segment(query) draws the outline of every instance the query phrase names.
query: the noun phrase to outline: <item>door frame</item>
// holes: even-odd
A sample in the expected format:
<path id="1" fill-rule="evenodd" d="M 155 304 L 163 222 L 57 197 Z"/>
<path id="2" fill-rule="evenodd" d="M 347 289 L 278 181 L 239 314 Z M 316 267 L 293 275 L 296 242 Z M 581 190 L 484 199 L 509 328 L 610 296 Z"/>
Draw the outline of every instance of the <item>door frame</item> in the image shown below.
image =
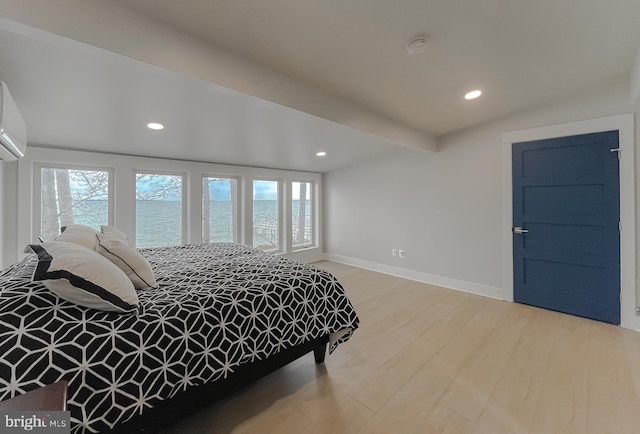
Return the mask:
<path id="1" fill-rule="evenodd" d="M 636 227 L 635 214 L 636 202 L 634 133 L 634 113 L 627 114 L 503 133 L 502 138 L 502 194 L 503 204 L 502 213 L 503 299 L 513 302 L 513 257 L 512 174 L 512 143 L 615 130 L 619 130 L 620 164 L 620 215 L 621 229 L 620 236 L 621 280 L 621 327 L 640 331 L 640 318 L 636 313 L 639 299 L 636 288 Z"/>

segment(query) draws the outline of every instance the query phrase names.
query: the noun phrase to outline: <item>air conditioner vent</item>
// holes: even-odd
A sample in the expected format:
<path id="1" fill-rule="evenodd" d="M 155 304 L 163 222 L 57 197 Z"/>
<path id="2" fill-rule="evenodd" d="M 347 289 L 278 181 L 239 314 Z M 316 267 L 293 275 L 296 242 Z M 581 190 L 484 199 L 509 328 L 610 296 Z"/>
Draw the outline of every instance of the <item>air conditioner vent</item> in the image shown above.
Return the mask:
<path id="1" fill-rule="evenodd" d="M 10 93 L 6 83 L 0 81 L 0 161 L 11 161 L 23 157 L 26 149 L 27 140 L 26 125 Z"/>

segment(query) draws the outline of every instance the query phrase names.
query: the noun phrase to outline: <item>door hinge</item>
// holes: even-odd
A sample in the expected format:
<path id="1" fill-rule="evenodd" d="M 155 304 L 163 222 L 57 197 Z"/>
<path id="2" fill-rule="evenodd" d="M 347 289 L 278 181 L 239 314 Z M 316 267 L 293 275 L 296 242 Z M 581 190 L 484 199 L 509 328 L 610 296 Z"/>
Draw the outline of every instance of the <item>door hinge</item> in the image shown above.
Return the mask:
<path id="1" fill-rule="evenodd" d="M 640 307 L 636 307 L 636 315 L 640 316 Z"/>
<path id="2" fill-rule="evenodd" d="M 619 232 L 621 232 L 621 221 L 619 221 L 618 228 L 619 228 Z"/>
<path id="3" fill-rule="evenodd" d="M 620 156 L 621 150 L 620 148 L 613 148 L 609 150 L 611 151 L 609 152 L 616 152 L 617 154 L 618 159 L 620 160 Z"/>

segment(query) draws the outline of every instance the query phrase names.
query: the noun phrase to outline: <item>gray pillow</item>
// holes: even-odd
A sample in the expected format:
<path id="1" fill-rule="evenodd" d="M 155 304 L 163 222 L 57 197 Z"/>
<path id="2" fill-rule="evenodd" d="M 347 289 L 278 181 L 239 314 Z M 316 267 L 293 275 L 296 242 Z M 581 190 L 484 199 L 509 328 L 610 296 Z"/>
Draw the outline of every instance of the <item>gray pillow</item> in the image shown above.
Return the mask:
<path id="1" fill-rule="evenodd" d="M 135 247 L 133 242 L 128 239 L 125 233 L 118 229 L 117 228 L 105 225 L 101 225 L 101 233 L 107 235 L 113 236 L 125 241 L 129 246 L 134 247 Z"/>
<path id="2" fill-rule="evenodd" d="M 134 248 L 130 246 L 126 239 L 123 239 L 116 236 L 107 235 L 99 232 L 96 236 L 98 241 L 95 250 L 114 264 L 127 275 L 136 289 L 158 288 L 158 286 L 152 269 L 148 261 Z"/>

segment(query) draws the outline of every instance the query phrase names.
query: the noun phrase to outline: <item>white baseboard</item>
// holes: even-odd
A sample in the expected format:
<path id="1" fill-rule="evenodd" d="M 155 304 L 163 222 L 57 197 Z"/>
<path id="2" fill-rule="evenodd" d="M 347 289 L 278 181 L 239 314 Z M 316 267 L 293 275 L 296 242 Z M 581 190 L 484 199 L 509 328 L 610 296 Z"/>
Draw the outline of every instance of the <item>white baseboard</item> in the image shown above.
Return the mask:
<path id="1" fill-rule="evenodd" d="M 504 292 L 502 288 L 494 287 L 466 281 L 410 270 L 398 267 L 356 259 L 339 255 L 325 253 L 325 259 L 328 260 L 374 271 L 401 277 L 411 280 L 460 291 L 492 298 L 500 300 L 504 300 Z"/>

